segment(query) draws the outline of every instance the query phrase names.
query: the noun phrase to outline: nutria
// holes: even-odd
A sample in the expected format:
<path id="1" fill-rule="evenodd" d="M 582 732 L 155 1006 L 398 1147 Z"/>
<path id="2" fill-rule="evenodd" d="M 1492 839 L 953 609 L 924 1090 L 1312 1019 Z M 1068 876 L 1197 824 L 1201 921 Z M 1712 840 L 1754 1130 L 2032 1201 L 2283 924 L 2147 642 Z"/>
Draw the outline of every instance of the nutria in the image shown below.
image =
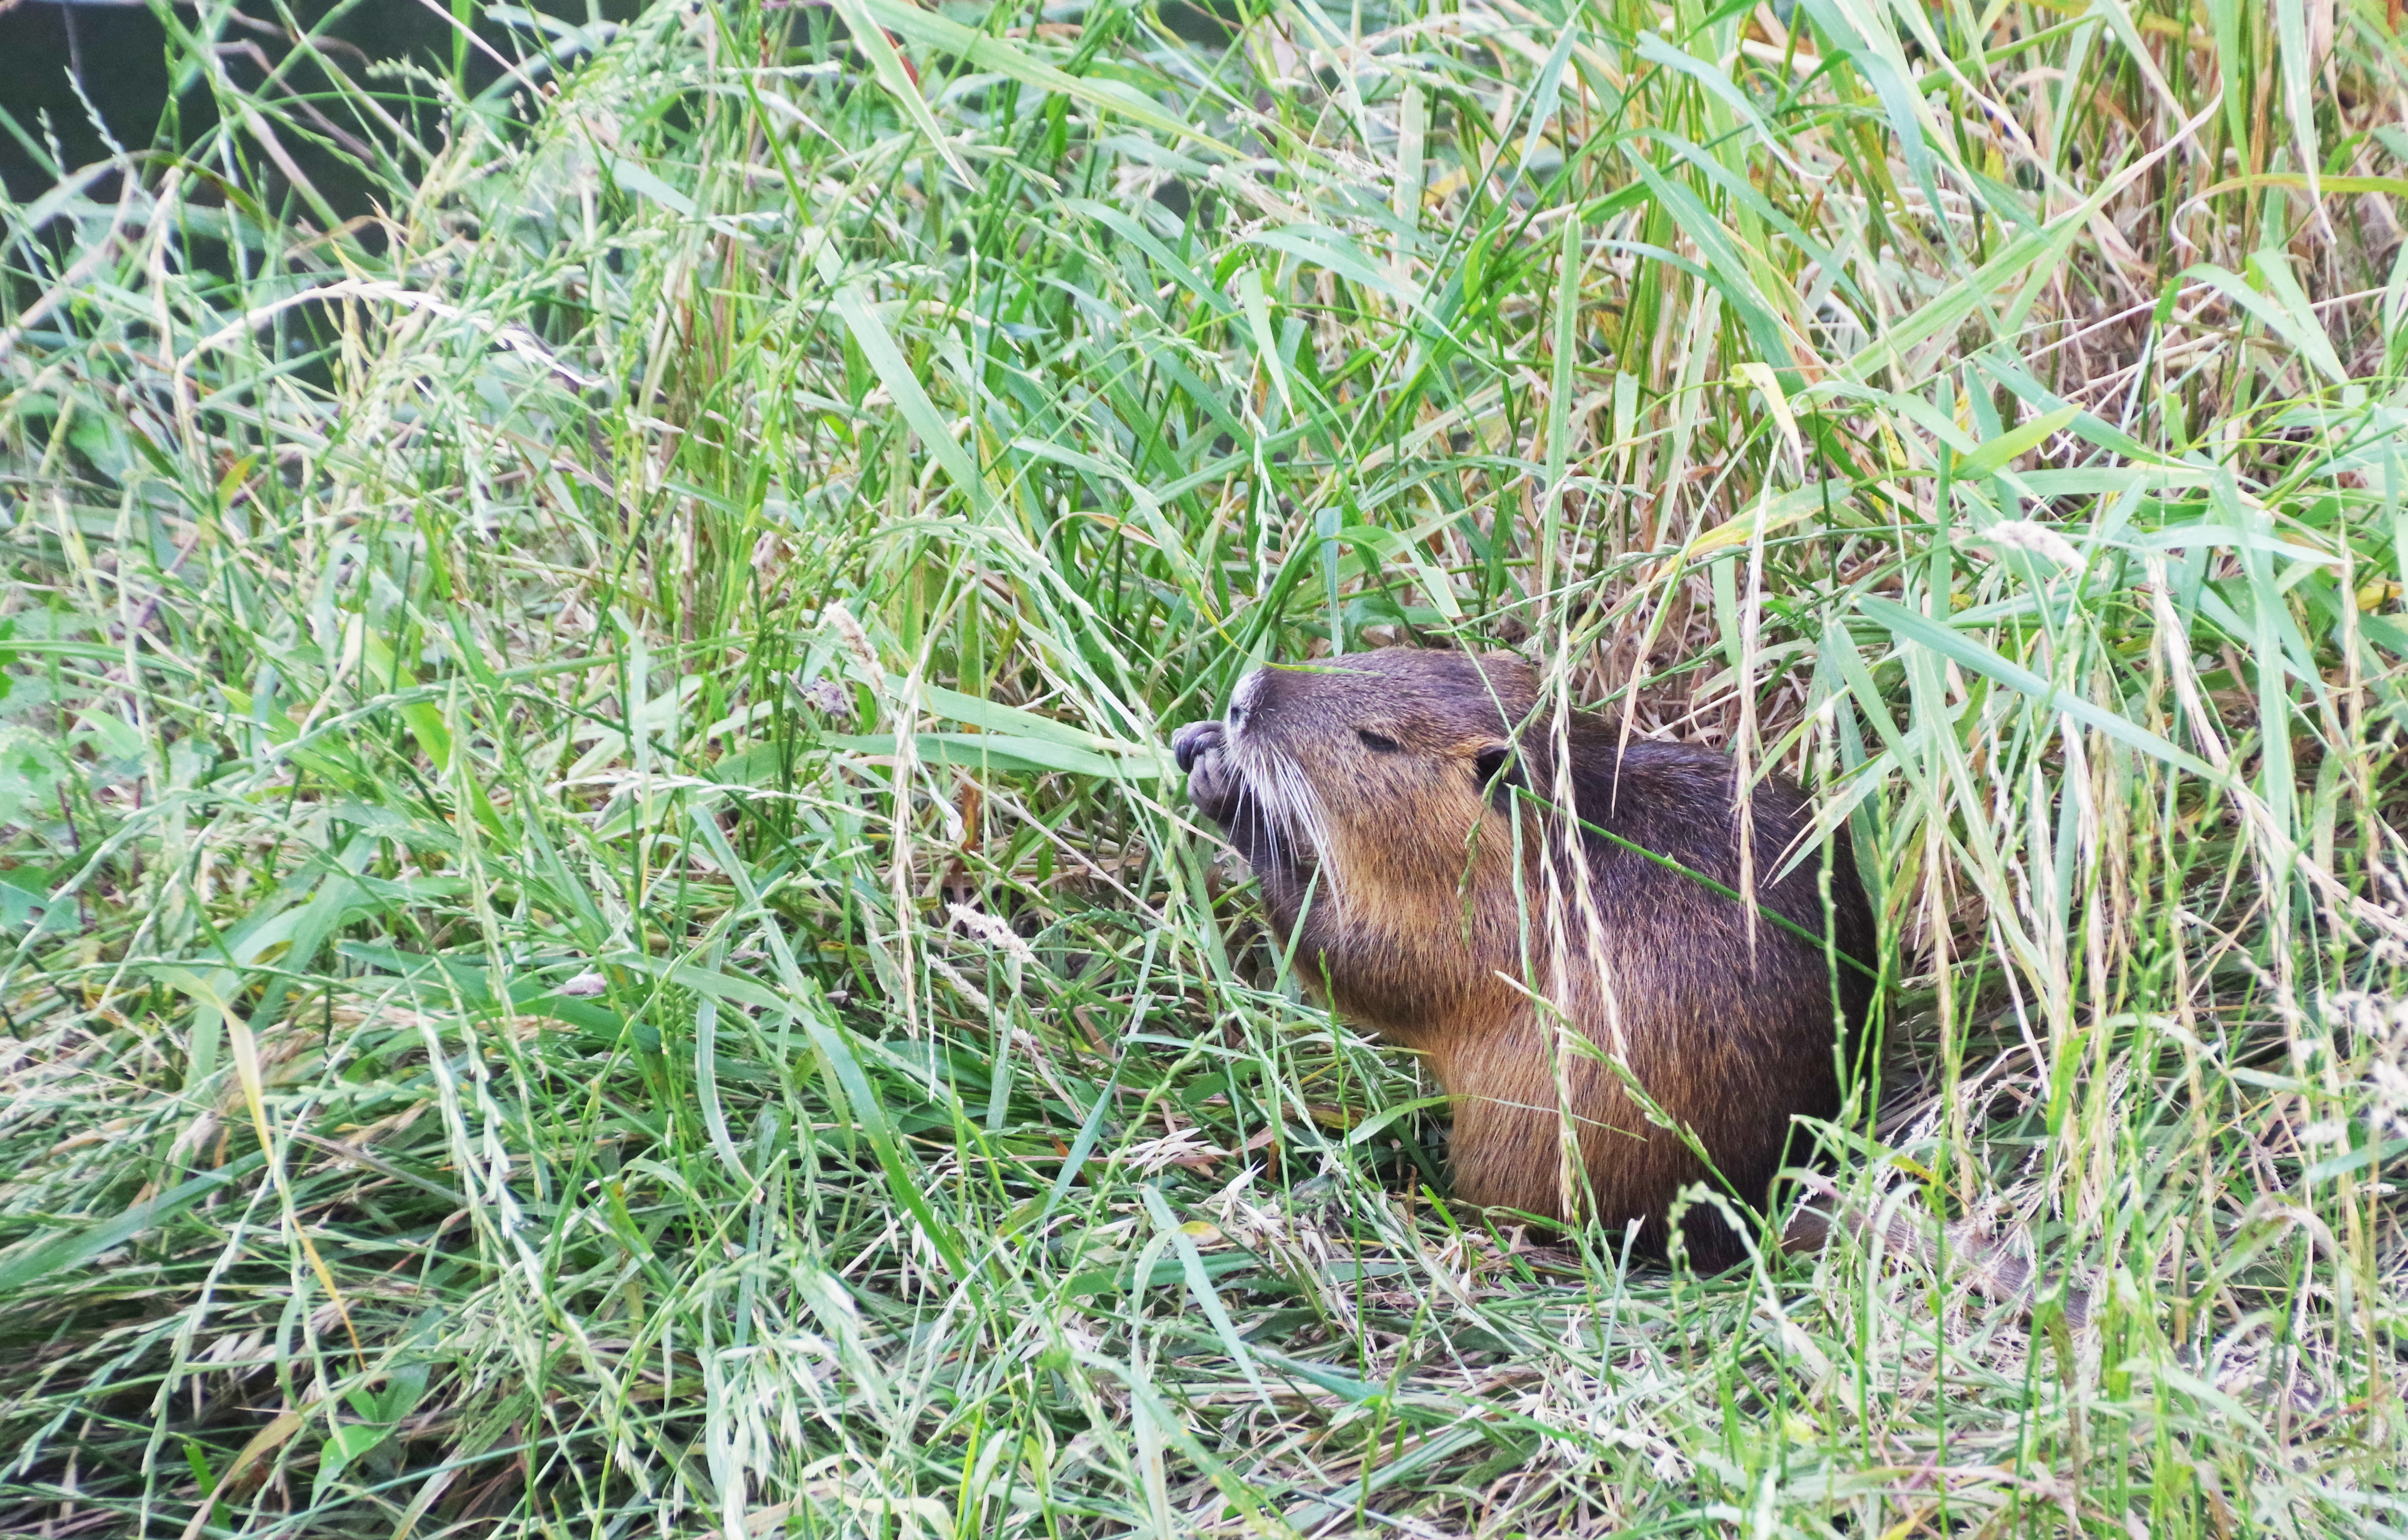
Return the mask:
<path id="1" fill-rule="evenodd" d="M 1705 748 L 1643 741 L 1621 745 L 1612 725 L 1575 714 L 1560 724 L 1540 707 L 1531 669 L 1513 658 L 1389 648 L 1306 665 L 1262 667 L 1240 683 L 1224 720 L 1191 723 L 1173 741 L 1195 806 L 1216 821 L 1259 877 L 1273 925 L 1304 977 L 1343 1017 L 1423 1055 L 1455 1107 L 1452 1159 L 1457 1202 L 1555 1221 L 1586 1215 L 1615 1228 L 1639 1220 L 1641 1251 L 1663 1254 L 1668 1210 L 1680 1189 L 1709 1176 L 1695 1149 L 1711 1157 L 1719 1189 L 1752 1210 L 1768 1203 L 1776 1173 L 1809 1148 L 1791 1119 L 1838 1114 L 1846 1046 L 1870 1004 L 1873 923 L 1844 840 L 1834 843 L 1828 891 L 1836 963 L 1827 946 L 1819 841 L 1784 873 L 1811 820 L 1795 785 L 1769 775 L 1753 787 L 1748 827 L 1756 915 L 1742 903 L 1742 836 L 1732 761 Z M 1720 1268 L 1744 1257 L 1743 1245 L 1712 1206 L 1695 1205 L 1683 1224 L 1686 1253 L 1698 1267 Z M 1620 1063 L 1680 1133 L 1649 1119 L 1616 1066 L 1564 1041 L 1549 1023 L 1562 1022 Z M 1581 1169 L 1567 1181 L 1557 1085 L 1568 1087 Z"/>

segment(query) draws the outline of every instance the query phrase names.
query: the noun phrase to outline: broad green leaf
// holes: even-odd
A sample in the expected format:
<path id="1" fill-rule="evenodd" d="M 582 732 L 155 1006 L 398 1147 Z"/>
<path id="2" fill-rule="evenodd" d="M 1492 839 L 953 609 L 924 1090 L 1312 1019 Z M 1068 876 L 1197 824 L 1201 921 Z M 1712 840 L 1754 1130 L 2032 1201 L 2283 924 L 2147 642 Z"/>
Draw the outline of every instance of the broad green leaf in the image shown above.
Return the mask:
<path id="1" fill-rule="evenodd" d="M 1224 158 L 1238 160 L 1240 153 L 1194 127 L 1140 92 L 1122 83 L 1072 75 L 1035 59 L 1013 41 L 996 37 L 902 0 L 852 0 L 878 22 L 908 39 L 943 49 L 980 68 L 997 72 L 1046 92 L 1057 93 L 1177 137 L 1188 139 Z"/>
<path id="2" fill-rule="evenodd" d="M 2229 787 L 2229 777 L 2116 712 L 2059 689 L 2028 668 L 2006 658 L 1981 642 L 1890 600 L 1867 595 L 1857 601 L 1860 609 L 1902 640 L 1918 644 L 2026 696 L 2044 709 L 2057 712 L 2214 786 Z"/>
<path id="3" fill-rule="evenodd" d="M 2036 448 L 2067 427 L 2079 413 L 2079 408 L 2070 405 L 2033 419 L 1986 443 L 1958 463 L 1956 473 L 1969 480 L 1984 478 L 2005 467 L 2017 457 Z"/>
<path id="4" fill-rule="evenodd" d="M 925 762 L 1024 773 L 1061 772 L 1118 779 L 1143 779 L 1160 777 L 1160 765 L 1143 760 L 1111 758 L 1054 740 L 1013 734 L 923 733 L 911 735 L 914 755 Z M 827 745 L 868 756 L 891 756 L 898 751 L 898 739 L 893 734 L 832 735 L 821 740 Z"/>
<path id="5" fill-rule="evenodd" d="M 874 75 L 882 88 L 897 102 L 932 149 L 941 156 L 949 168 L 967 184 L 976 180 L 948 143 L 944 133 L 914 83 L 909 70 L 883 29 L 871 21 L 865 0 L 831 0 L 838 15 L 844 20 L 853 42 L 869 58 Z"/>
<path id="6" fill-rule="evenodd" d="M 265 1163 L 264 1155 L 255 1151 L 221 1168 L 188 1179 L 110 1218 L 83 1228 L 39 1234 L 0 1255 L 0 1297 L 15 1298 L 56 1273 L 80 1266 L 93 1257 L 120 1247 L 187 1208 L 209 1193 L 258 1172 Z"/>

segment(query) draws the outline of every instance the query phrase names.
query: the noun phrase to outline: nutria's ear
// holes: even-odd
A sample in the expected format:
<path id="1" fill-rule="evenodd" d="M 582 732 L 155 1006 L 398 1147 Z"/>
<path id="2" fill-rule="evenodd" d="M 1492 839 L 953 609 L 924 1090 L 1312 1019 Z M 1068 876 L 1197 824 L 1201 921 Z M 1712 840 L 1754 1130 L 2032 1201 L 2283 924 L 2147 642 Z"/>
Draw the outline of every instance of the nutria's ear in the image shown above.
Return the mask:
<path id="1" fill-rule="evenodd" d="M 1474 757 L 1475 778 L 1483 794 L 1502 793 L 1505 786 L 1519 783 L 1520 777 L 1511 743 L 1498 739 L 1477 749 Z"/>

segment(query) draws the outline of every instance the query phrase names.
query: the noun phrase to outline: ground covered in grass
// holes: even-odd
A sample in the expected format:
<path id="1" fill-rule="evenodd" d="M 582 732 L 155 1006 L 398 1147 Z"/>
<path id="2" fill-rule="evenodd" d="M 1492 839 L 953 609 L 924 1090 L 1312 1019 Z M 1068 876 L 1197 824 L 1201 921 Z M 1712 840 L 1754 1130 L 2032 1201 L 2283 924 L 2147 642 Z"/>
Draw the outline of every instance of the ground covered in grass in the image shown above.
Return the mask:
<path id="1" fill-rule="evenodd" d="M 318 47 L 272 7 L 163 8 L 191 121 L 0 212 L 0 1532 L 57 1536 L 1560 1534 L 2366 1536 L 2408 1533 L 2408 54 L 2372 0 L 2026 0 L 1189 5 L 658 5 L 621 25 L 480 12 L 499 82 Z M 2019 1306 L 1877 1227 L 1714 1277 L 1622 1265 L 1620 1235 L 1498 1232 L 1444 1205 L 1444 1119 L 1412 1064 L 1316 1010 L 1261 932 L 1253 891 L 1185 814 L 1165 741 L 1256 663 L 1397 641 L 1517 649 L 1635 734 L 1710 742 L 1806 780 L 1852 835 L 1882 918 L 1885 1070 L 1828 1139 L 1853 1210 L 2036 1254 L 2043 1283 Z M 349 160 L 364 214 L 308 175 Z"/>

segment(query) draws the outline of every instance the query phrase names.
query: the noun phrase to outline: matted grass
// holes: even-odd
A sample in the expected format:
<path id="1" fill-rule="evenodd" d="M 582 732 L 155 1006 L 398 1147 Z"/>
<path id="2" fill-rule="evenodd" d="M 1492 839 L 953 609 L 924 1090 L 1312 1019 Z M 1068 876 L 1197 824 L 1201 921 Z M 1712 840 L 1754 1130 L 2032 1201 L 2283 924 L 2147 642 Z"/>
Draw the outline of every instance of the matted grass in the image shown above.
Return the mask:
<path id="1" fill-rule="evenodd" d="M 217 63 L 248 31 L 204 0 L 172 48 L 222 126 L 85 172 L 8 218 L 0 307 L 0 496 L 8 532 L 0 766 L 0 1531 L 50 1535 L 1291 1534 L 2383 1535 L 2407 1531 L 2408 846 L 2402 846 L 2408 520 L 2405 59 L 2383 6 L 2326 0 L 1760 6 L 1466 0 L 1389 8 L 658 7 L 629 26 L 524 26 L 524 61 L 485 96 L 337 51 L 245 91 Z M 1164 743 L 1256 662 L 1402 638 L 1521 649 L 1572 699 L 1799 776 L 1851 829 L 1882 917 L 1886 1071 L 1830 1137 L 1849 1203 L 2032 1249 L 2049 1274 L 2028 1309 L 1984 1298 L 1959 1261 L 1839 1242 L 1717 1276 L 1622 1266 L 1619 1236 L 1499 1234 L 1443 1204 L 1441 1118 L 1413 1065 L 1313 1008 L 1260 935 L 1252 891 L 1185 814 Z M 358 158 L 382 212 L 354 223 L 276 167 L 303 140 Z"/>

